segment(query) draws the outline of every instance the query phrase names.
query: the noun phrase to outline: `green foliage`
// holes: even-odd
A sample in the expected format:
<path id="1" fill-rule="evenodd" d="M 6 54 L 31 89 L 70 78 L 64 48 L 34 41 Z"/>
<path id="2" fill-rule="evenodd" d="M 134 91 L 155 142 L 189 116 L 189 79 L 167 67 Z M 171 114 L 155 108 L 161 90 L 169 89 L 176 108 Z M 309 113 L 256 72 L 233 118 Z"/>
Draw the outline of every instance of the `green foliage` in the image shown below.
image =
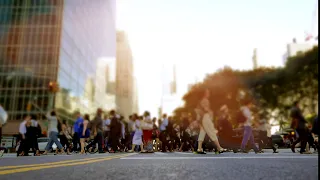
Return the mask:
<path id="1" fill-rule="evenodd" d="M 231 111 L 236 111 L 239 107 L 239 92 L 242 91 L 246 93 L 246 96 L 250 97 L 255 100 L 255 104 L 263 111 L 269 113 L 275 109 L 279 109 L 279 116 L 286 116 L 287 111 L 294 100 L 306 98 L 312 100 L 311 107 L 316 105 L 318 97 L 318 47 L 315 47 L 311 50 L 288 59 L 284 68 L 274 68 L 262 67 L 257 69 L 244 71 L 234 70 L 228 67 L 226 67 L 206 77 L 203 82 L 194 85 L 189 92 L 184 95 L 183 99 L 185 102 L 185 107 L 179 107 L 175 112 L 176 116 L 179 116 L 183 112 L 189 112 L 193 113 L 194 109 L 197 105 L 202 96 L 205 89 L 209 89 L 211 94 L 210 99 L 211 107 L 214 112 L 217 112 L 222 105 L 226 104 Z"/>

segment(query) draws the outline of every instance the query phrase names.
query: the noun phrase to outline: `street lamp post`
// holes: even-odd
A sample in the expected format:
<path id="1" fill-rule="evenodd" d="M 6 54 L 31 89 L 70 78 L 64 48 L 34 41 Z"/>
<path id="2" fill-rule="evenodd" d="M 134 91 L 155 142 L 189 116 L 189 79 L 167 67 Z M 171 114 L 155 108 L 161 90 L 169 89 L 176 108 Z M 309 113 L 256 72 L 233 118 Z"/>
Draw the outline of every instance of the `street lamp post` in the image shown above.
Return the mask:
<path id="1" fill-rule="evenodd" d="M 48 89 L 49 91 L 48 100 L 48 104 L 47 109 L 48 111 L 53 108 L 54 98 L 56 96 L 54 96 L 59 90 L 59 84 L 57 82 L 51 81 L 50 80 Z"/>

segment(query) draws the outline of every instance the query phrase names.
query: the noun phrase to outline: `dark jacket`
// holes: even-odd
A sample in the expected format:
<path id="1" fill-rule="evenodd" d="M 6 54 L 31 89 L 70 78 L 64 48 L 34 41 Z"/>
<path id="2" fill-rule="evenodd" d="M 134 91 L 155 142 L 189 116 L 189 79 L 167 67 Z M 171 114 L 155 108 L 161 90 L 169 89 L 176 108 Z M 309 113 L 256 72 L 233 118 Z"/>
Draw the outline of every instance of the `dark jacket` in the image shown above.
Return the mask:
<path id="1" fill-rule="evenodd" d="M 316 118 L 314 120 L 312 128 L 312 133 L 319 135 L 319 127 L 318 120 L 318 116 L 316 116 Z"/>
<path id="2" fill-rule="evenodd" d="M 306 123 L 307 123 L 305 119 L 302 114 L 301 110 L 297 107 L 293 107 L 291 110 L 290 117 L 291 115 L 292 121 L 291 127 L 295 129 L 305 129 L 306 127 Z"/>
<path id="3" fill-rule="evenodd" d="M 122 125 L 119 120 L 118 118 L 114 117 L 112 119 L 111 117 L 110 129 L 110 133 L 113 135 L 118 136 L 120 137 L 121 135 Z"/>

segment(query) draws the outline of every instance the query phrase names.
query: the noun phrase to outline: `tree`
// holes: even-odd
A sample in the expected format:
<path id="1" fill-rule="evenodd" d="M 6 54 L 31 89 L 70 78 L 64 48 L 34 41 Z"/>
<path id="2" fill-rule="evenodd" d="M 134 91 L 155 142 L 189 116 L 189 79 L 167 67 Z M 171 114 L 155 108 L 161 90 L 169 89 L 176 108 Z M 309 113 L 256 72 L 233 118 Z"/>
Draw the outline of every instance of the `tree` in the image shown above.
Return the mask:
<path id="1" fill-rule="evenodd" d="M 227 104 L 232 113 L 239 109 L 239 100 L 244 97 L 240 94 L 245 94 L 245 96 L 253 99 L 255 103 L 259 108 L 261 113 L 267 113 L 269 117 L 273 117 L 278 118 L 279 124 L 283 125 L 288 124 L 288 111 L 294 100 L 301 100 L 304 105 L 303 109 L 312 109 L 314 112 L 318 101 L 318 47 L 314 47 L 313 49 L 305 53 L 300 54 L 294 57 L 289 58 L 285 66 L 281 68 L 266 67 L 262 67 L 252 70 L 248 70 L 244 71 L 234 70 L 229 67 L 225 67 L 214 73 L 207 75 L 203 82 L 194 85 L 183 97 L 185 105 L 176 109 L 175 114 L 176 116 L 180 116 L 181 112 L 193 112 L 201 99 L 205 89 L 209 89 L 211 94 L 210 99 L 211 107 L 214 112 L 217 112 L 222 105 Z M 276 111 L 278 113 L 271 113 Z"/>

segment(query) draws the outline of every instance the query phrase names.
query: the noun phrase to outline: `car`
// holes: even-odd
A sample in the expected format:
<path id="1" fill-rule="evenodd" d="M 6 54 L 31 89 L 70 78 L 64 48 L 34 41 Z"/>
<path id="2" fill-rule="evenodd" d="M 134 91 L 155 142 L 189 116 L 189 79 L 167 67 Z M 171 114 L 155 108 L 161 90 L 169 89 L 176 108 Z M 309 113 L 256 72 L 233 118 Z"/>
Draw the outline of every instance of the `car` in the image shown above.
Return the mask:
<path id="1" fill-rule="evenodd" d="M 297 135 L 294 129 L 290 128 L 284 128 L 284 129 L 275 133 L 273 139 L 273 143 L 279 145 L 279 147 L 284 148 L 290 148 L 292 143 L 297 139 Z M 280 137 L 278 136 L 281 136 L 283 142 L 282 144 Z M 296 147 L 298 146 L 299 148 L 299 144 L 297 144 Z"/>
<path id="2" fill-rule="evenodd" d="M 286 147 L 285 142 L 283 138 L 283 135 L 277 134 L 273 134 L 275 135 L 271 135 L 272 141 L 272 143 L 277 149 L 280 148 Z"/>
<path id="3" fill-rule="evenodd" d="M 37 139 L 39 148 L 40 153 L 41 152 L 45 151 L 45 148 L 48 142 L 49 142 L 49 138 L 45 137 L 42 137 Z M 52 146 L 52 150 L 50 151 L 55 151 L 57 147 L 58 146 L 54 143 Z M 60 141 L 59 138 L 58 140 Z"/>

